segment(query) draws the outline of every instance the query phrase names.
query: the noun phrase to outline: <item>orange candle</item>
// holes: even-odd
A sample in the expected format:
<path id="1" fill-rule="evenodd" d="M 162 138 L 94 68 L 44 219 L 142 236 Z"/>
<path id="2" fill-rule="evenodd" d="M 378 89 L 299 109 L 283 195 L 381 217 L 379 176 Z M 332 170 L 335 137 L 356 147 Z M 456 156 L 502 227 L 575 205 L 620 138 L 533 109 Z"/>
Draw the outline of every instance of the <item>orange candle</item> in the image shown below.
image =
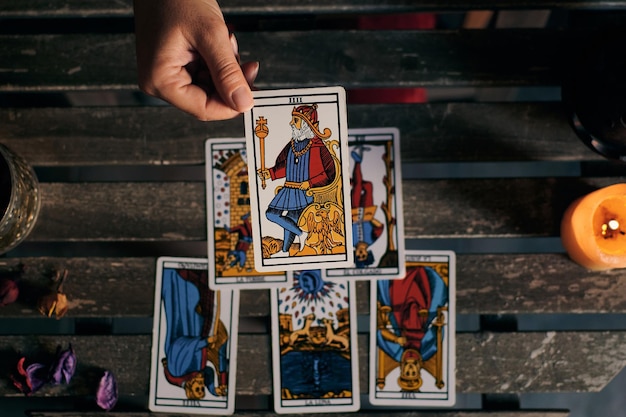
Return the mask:
<path id="1" fill-rule="evenodd" d="M 574 201 L 565 212 L 561 224 L 561 238 L 563 245 L 571 259 L 590 270 L 604 270 L 618 268 L 626 268 L 626 184 L 616 184 L 593 192 Z"/>

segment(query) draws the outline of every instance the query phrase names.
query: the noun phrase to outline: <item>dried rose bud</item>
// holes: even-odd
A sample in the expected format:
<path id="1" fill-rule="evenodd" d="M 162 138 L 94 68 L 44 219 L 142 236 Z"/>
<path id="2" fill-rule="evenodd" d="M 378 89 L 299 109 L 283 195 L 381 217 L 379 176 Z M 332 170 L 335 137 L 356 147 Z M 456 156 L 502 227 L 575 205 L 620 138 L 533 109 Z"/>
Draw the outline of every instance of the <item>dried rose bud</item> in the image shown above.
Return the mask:
<path id="1" fill-rule="evenodd" d="M 40 313 L 48 317 L 52 317 L 52 315 L 56 315 L 57 320 L 58 319 L 64 316 L 68 309 L 68 303 L 66 295 L 62 293 L 51 293 L 44 296 L 39 299 L 38 306 Z"/>
<path id="2" fill-rule="evenodd" d="M 17 369 L 18 375 L 10 375 L 13 383 L 22 393 L 29 395 L 40 389 L 48 380 L 47 368 L 45 365 L 38 363 L 34 363 L 25 368 L 24 367 L 25 357 L 22 357 L 17 364 Z"/>
<path id="3" fill-rule="evenodd" d="M 105 371 L 104 375 L 100 380 L 96 396 L 96 402 L 98 406 L 107 411 L 111 410 L 115 405 L 117 403 L 118 397 L 117 383 L 113 374 L 108 371 Z"/>
<path id="4" fill-rule="evenodd" d="M 15 279 L 9 278 L 4 277 L 0 279 L 0 306 L 4 306 L 12 303 L 16 301 L 18 297 L 19 293 L 19 289 Z"/>
<path id="5" fill-rule="evenodd" d="M 65 270 L 62 278 L 58 272 L 55 279 L 58 283 L 55 289 L 40 298 L 38 302 L 38 309 L 43 316 L 51 317 L 55 315 L 57 319 L 63 317 L 66 313 L 69 307 L 67 297 L 63 292 L 63 284 L 69 272 Z"/>
<path id="6" fill-rule="evenodd" d="M 77 363 L 75 353 L 70 343 L 68 350 L 61 351 L 60 345 L 57 349 L 57 355 L 55 360 L 50 369 L 50 381 L 55 384 L 65 383 L 69 383 L 75 372 Z"/>

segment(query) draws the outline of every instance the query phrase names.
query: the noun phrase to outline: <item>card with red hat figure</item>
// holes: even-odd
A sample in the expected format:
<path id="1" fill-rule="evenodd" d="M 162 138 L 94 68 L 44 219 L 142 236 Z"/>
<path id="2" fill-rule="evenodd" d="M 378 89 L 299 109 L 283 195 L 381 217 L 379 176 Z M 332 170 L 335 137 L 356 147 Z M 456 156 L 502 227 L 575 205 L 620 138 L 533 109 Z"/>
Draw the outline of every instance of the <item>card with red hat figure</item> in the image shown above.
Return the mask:
<path id="1" fill-rule="evenodd" d="M 209 276 L 209 285 L 211 289 L 266 288 L 287 284 L 291 279 L 286 271 L 260 273 L 255 269 L 254 256 L 254 242 L 252 236 L 252 224 L 250 200 L 250 188 L 248 172 L 248 161 L 245 138 L 207 139 L 205 148 L 206 156 L 206 180 L 208 242 Z"/>
<path id="2" fill-rule="evenodd" d="M 452 406 L 455 402 L 455 254 L 449 251 L 406 251 L 406 275 L 403 279 L 381 280 L 371 284 L 369 401 L 372 405 L 425 406 Z"/>
<path id="3" fill-rule="evenodd" d="M 236 364 L 239 306 L 239 292 L 235 290 L 212 291 L 208 285 L 208 260 L 200 258 L 180 258 L 162 257 L 157 260 L 157 271 L 155 283 L 155 294 L 149 401 L 149 409 L 153 411 L 192 414 L 210 414 L 229 415 L 234 413 Z"/>
<path id="4" fill-rule="evenodd" d="M 354 263 L 352 247 L 348 139 L 345 91 L 340 86 L 323 88 L 263 91 L 254 92 L 254 106 L 244 117 L 250 174 L 253 240 L 261 243 L 254 247 L 255 267 L 259 272 L 350 267 Z"/>
<path id="5" fill-rule="evenodd" d="M 400 156 L 400 138 L 398 128 L 373 128 L 371 129 L 349 129 L 349 141 L 351 181 L 352 230 L 354 258 L 354 264 L 347 268 L 326 270 L 326 276 L 331 278 L 384 279 L 392 279 L 404 277 L 405 271 L 405 256 L 401 165 Z"/>
<path id="6" fill-rule="evenodd" d="M 271 290 L 273 382 L 274 402 L 275 411 L 282 414 L 342 412 L 357 411 L 360 407 L 360 393 L 359 386 L 355 282 L 343 280 L 335 281 L 323 279 L 320 269 L 294 272 L 293 284 L 287 287 Z"/>

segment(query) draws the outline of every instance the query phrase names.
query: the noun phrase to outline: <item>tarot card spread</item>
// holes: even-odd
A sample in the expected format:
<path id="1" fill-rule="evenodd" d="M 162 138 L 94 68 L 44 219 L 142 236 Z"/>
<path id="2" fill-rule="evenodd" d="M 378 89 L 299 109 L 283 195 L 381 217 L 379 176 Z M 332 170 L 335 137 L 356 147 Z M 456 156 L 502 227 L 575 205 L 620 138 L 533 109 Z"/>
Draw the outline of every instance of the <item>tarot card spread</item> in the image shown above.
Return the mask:
<path id="1" fill-rule="evenodd" d="M 225 138 L 227 139 L 211 139 L 206 142 L 206 166 L 208 246 L 209 272 L 209 285 L 211 289 L 260 288 L 267 288 L 278 285 L 285 285 L 289 280 L 286 272 L 260 273 L 254 268 L 254 243 L 252 239 L 252 226 L 247 154 L 244 139 Z"/>
<path id="2" fill-rule="evenodd" d="M 246 142 L 249 156 L 253 231 L 254 241 L 262 243 L 254 247 L 255 267 L 259 272 L 347 267 L 353 264 L 349 186 L 349 165 L 345 93 L 341 86 L 315 89 L 283 90 L 255 92 L 255 105 L 245 116 Z"/>
<path id="3" fill-rule="evenodd" d="M 399 131 L 394 128 L 377 128 L 373 129 L 349 129 L 349 140 L 351 179 L 352 232 L 354 257 L 355 262 L 350 268 L 326 270 L 326 275 L 333 278 L 344 277 L 387 279 L 401 278 L 405 275 L 403 205 Z"/>
<path id="4" fill-rule="evenodd" d="M 381 280 L 371 286 L 370 337 L 370 365 L 369 400 L 374 405 L 432 406 L 453 406 L 455 398 L 455 253 L 446 251 L 406 251 L 406 275 L 403 279 Z"/>
<path id="5" fill-rule="evenodd" d="M 193 414 L 232 414 L 234 410 L 239 292 L 230 290 L 213 291 L 208 288 L 207 260 L 194 258 L 158 258 L 157 265 L 151 368 L 149 408 L 153 411 L 178 412 Z"/>
<path id="6" fill-rule="evenodd" d="M 271 290 L 272 322 L 272 347 L 274 404 L 276 413 L 322 413 L 332 411 L 357 411 L 360 406 L 359 388 L 355 285 L 354 281 L 324 281 L 320 269 L 295 272 L 292 287 Z"/>

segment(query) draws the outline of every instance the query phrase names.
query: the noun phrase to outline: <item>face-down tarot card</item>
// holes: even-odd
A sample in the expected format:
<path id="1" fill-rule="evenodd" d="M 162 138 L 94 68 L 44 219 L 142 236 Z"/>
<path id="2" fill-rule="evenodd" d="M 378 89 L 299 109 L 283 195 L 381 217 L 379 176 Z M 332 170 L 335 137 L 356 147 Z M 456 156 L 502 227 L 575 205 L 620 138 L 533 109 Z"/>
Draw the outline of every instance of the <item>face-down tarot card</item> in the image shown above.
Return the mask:
<path id="1" fill-rule="evenodd" d="M 320 413 L 336 411 L 357 411 L 360 406 L 359 389 L 355 283 L 351 281 L 340 281 L 324 280 L 320 270 L 307 270 L 294 273 L 293 283 L 290 287 L 271 290 L 272 324 L 272 346 L 274 405 L 276 413 Z"/>
<path id="2" fill-rule="evenodd" d="M 395 128 L 373 128 L 371 129 L 349 129 L 349 140 L 351 181 L 352 232 L 354 259 L 354 264 L 348 268 L 326 270 L 326 276 L 331 278 L 352 277 L 359 279 L 392 279 L 405 277 L 405 252 L 400 144 L 399 130 Z"/>
<path id="3" fill-rule="evenodd" d="M 250 174 L 252 213 L 254 241 L 262 243 L 255 246 L 255 266 L 259 272 L 347 267 L 353 264 L 349 176 L 348 138 L 345 93 L 341 86 L 311 89 L 256 91 L 254 106 L 244 117 Z"/>
<path id="4" fill-rule="evenodd" d="M 373 281 L 371 286 L 370 337 L 370 365 L 369 400 L 374 405 L 433 406 L 453 406 L 455 398 L 455 253 L 447 251 L 406 251 L 406 276 L 402 279 Z"/>
<path id="5" fill-rule="evenodd" d="M 234 290 L 212 291 L 208 285 L 207 259 L 195 258 L 159 258 L 157 262 L 157 274 L 155 284 L 155 300 L 149 407 L 152 411 L 226 415 L 234 412 L 239 292 Z"/>
<path id="6" fill-rule="evenodd" d="M 287 284 L 290 279 L 286 271 L 260 273 L 255 269 L 254 254 L 254 247 L 258 242 L 253 241 L 250 199 L 250 188 L 248 172 L 248 161 L 245 138 L 222 138 L 206 140 L 206 152 L 207 222 L 208 232 L 209 286 L 213 289 L 243 289 L 268 288 Z"/>

